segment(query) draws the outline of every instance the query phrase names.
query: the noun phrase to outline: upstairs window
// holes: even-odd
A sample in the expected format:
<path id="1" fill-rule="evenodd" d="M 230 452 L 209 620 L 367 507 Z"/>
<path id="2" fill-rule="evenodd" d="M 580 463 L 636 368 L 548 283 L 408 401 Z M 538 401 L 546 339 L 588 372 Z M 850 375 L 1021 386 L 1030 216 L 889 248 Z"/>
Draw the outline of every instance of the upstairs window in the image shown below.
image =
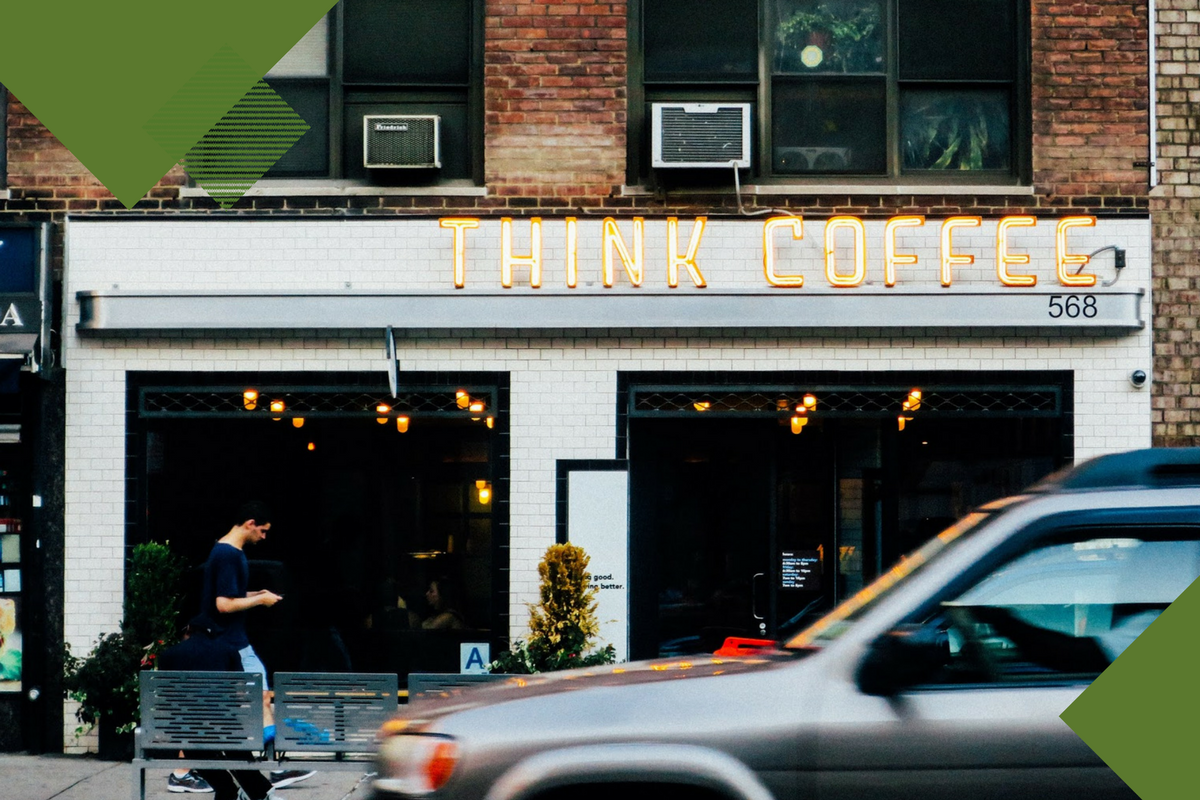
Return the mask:
<path id="1" fill-rule="evenodd" d="M 657 102 L 735 102 L 752 104 L 752 171 L 760 179 L 862 179 L 943 182 L 1016 183 L 1029 173 L 1028 45 L 1029 13 L 1026 0 L 694 0 L 688 4 L 665 0 L 636 0 L 632 5 L 636 29 L 631 68 L 631 143 L 630 179 L 636 182 L 650 177 L 651 105 Z"/>
<path id="2" fill-rule="evenodd" d="M 483 0 L 343 0 L 266 75 L 267 82 L 312 127 L 266 175 L 275 178 L 341 178 L 397 185 L 482 182 L 482 104 Z M 364 117 L 370 115 L 439 116 L 440 169 L 368 169 L 364 164 Z"/>

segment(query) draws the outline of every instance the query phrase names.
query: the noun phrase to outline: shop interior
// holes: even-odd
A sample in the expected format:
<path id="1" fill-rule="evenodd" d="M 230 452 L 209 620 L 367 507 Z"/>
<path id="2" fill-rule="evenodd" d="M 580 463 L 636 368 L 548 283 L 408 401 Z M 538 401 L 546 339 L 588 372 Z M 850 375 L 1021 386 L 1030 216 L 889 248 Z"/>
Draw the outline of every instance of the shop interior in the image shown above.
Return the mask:
<path id="1" fill-rule="evenodd" d="M 244 419 L 195 417 L 145 420 L 139 506 L 145 510 L 144 537 L 169 544 L 188 564 L 181 622 L 198 612 L 203 563 L 215 540 L 230 529 L 237 504 L 247 499 L 261 499 L 273 509 L 272 526 L 265 541 L 246 548 L 251 567 L 249 589 L 270 589 L 285 598 L 273 607 L 253 609 L 247 619 L 248 636 L 270 670 L 395 672 L 404 677 L 411 671 L 458 671 L 459 642 L 490 642 L 495 624 L 493 466 L 496 431 L 478 417 L 403 417 L 392 413 L 379 417 L 262 416 Z"/>
<path id="2" fill-rule="evenodd" d="M 1063 421 L 1060 417 L 974 416 L 967 418 L 853 414 L 822 419 L 817 412 L 798 428 L 790 412 L 775 419 L 710 418 L 699 412 L 690 418 L 632 419 L 629 440 L 631 492 L 631 649 L 635 658 L 714 652 L 727 636 L 777 638 L 792 635 L 818 614 L 856 592 L 907 553 L 978 505 L 1018 492 L 1065 463 Z"/>

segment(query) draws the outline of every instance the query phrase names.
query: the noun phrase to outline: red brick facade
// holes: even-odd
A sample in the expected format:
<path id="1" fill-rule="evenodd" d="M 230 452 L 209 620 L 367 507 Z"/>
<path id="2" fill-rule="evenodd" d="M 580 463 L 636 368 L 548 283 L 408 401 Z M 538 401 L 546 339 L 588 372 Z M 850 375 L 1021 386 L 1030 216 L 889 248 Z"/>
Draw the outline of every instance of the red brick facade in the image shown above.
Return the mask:
<path id="1" fill-rule="evenodd" d="M 1161 184 L 1152 191 L 1151 206 L 1154 229 L 1154 308 L 1155 360 L 1153 396 L 1154 443 L 1159 446 L 1200 446 L 1200 260 L 1197 255 L 1197 243 L 1200 239 L 1200 0 L 1158 0 L 1157 36 L 1158 80 L 1158 166 Z"/>
<path id="2" fill-rule="evenodd" d="M 487 184 L 500 197 L 593 198 L 609 196 L 624 177 L 626 101 L 626 3 L 531 2 L 527 0 L 489 0 L 487 7 L 485 63 L 485 143 Z"/>
<path id="3" fill-rule="evenodd" d="M 1032 3 L 1032 97 L 1034 184 L 1039 193 L 1049 194 L 1046 202 L 1106 208 L 1144 207 L 1148 173 L 1148 63 L 1146 2 Z"/>
<path id="4" fill-rule="evenodd" d="M 388 196 L 345 199 L 302 197 L 246 198 L 237 210 L 304 212 L 341 207 L 356 213 L 382 214 L 457 208 L 496 213 L 593 207 L 660 212 L 674 208 L 737 212 L 731 192 L 680 199 L 619 196 L 625 180 L 628 12 L 626 3 L 595 4 L 486 0 L 484 133 L 486 198 Z M 886 196 L 786 195 L 756 198 L 758 206 L 814 209 L 821 213 L 887 214 L 897 210 L 937 214 L 1047 209 L 1064 206 L 1100 213 L 1145 213 L 1147 206 L 1147 2 L 1052 3 L 1032 2 L 1031 92 L 1034 196 Z M 123 208 L 14 100 L 9 113 L 9 212 L 117 211 Z M 179 198 L 184 175 L 176 168 L 136 206 L 138 210 L 216 210 L 207 198 Z"/>

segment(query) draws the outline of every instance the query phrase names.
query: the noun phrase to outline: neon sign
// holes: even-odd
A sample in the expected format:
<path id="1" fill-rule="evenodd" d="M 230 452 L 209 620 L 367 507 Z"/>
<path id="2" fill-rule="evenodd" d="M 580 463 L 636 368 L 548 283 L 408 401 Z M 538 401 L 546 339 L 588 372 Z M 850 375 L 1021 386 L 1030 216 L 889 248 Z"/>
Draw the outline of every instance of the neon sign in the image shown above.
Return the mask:
<path id="1" fill-rule="evenodd" d="M 881 242 L 870 242 L 863 219 L 842 214 L 825 220 L 823 256 L 824 279 L 831 288 L 850 289 L 868 284 L 870 250 L 881 244 L 883 285 L 891 289 L 904 282 L 901 277 L 921 262 L 919 254 L 902 251 L 904 230 L 925 227 L 925 216 L 903 215 L 886 219 Z M 609 289 L 621 283 L 637 289 L 647 280 L 649 260 L 646 251 L 645 218 L 636 216 L 624 224 L 609 216 L 601 221 L 600 256 L 602 286 Z M 766 285 L 782 289 L 799 289 L 805 285 L 805 276 L 793 266 L 781 271 L 780 254 L 790 243 L 804 240 L 804 219 L 799 215 L 769 217 L 761 225 L 761 258 Z M 530 289 L 541 288 L 545 271 L 543 249 L 545 224 L 540 217 L 529 218 L 529 254 L 514 253 L 514 219 L 506 217 L 500 219 L 500 285 L 507 290 L 513 287 L 515 270 L 527 271 Z M 686 247 L 681 247 L 679 217 L 666 218 L 666 287 L 678 289 L 684 272 L 695 289 L 709 286 L 702 269 L 701 250 L 708 220 L 702 216 L 694 218 Z M 1025 214 L 1002 217 L 995 225 L 994 252 L 996 280 L 1004 288 L 1036 287 L 1038 276 L 1027 273 L 1033 259 L 1029 253 L 1013 252 L 1009 244 L 1012 230 L 1037 228 L 1039 219 Z M 1054 273 L 1060 285 L 1072 288 L 1095 287 L 1097 276 L 1083 272 L 1091 257 L 1072 251 L 1068 235 L 1073 229 L 1096 226 L 1095 216 L 1072 216 L 1058 219 L 1055 223 Z M 975 264 L 976 254 L 963 252 L 955 241 L 955 232 L 984 227 L 980 216 L 952 216 L 941 220 L 938 235 L 938 274 L 941 287 L 952 287 L 957 269 Z M 469 232 L 482 226 L 479 218 L 453 217 L 439 219 L 439 227 L 451 231 L 453 287 L 465 288 Z M 577 217 L 566 217 L 563 221 L 565 285 L 569 290 L 578 288 L 580 243 Z"/>

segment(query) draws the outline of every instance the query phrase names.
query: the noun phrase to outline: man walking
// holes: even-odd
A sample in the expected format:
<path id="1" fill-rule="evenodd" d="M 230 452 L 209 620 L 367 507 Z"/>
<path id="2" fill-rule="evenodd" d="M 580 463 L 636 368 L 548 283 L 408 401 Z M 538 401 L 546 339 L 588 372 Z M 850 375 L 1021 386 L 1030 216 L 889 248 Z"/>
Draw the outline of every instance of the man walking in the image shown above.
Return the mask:
<path id="1" fill-rule="evenodd" d="M 249 565 L 244 552 L 245 546 L 263 541 L 271 527 L 272 512 L 263 502 L 251 501 L 239 506 L 233 527 L 214 546 L 205 564 L 201 614 L 218 641 L 237 652 L 243 671 L 262 674 L 264 690 L 269 687 L 266 667 L 250 644 L 245 627 L 246 611 L 256 607 L 270 607 L 283 600 L 282 596 L 265 589 L 248 591 Z M 277 787 L 292 784 L 312 776 L 314 772 L 290 770 L 271 772 L 271 784 Z M 264 722 L 270 732 L 274 729 L 269 692 L 264 691 Z"/>
<path id="2" fill-rule="evenodd" d="M 245 545 L 263 542 L 271 526 L 271 512 L 265 504 L 253 500 L 239 507 L 236 517 L 238 521 L 214 546 L 204 566 L 204 582 L 200 611 L 219 642 L 237 651 L 244 671 L 261 673 L 265 688 L 268 680 L 266 668 L 250 644 L 245 627 L 246 611 L 257 606 L 270 607 L 282 600 L 281 596 L 267 590 L 248 591 L 249 565 L 244 552 Z"/>

